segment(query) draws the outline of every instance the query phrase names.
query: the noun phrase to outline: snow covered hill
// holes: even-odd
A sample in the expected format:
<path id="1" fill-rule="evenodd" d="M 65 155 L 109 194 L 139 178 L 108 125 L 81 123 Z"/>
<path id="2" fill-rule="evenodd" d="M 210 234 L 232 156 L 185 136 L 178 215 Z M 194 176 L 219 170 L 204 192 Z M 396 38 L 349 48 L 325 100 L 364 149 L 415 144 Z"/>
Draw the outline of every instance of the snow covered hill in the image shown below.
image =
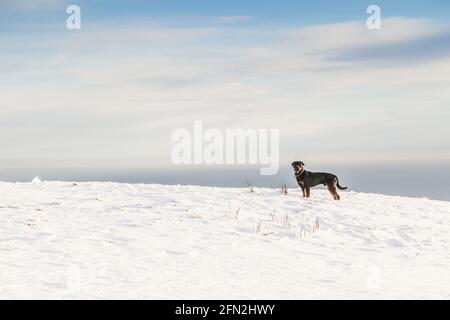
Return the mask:
<path id="1" fill-rule="evenodd" d="M 301 199 L 299 190 L 292 190 L 286 195 L 275 189 L 257 189 L 252 193 L 247 189 L 104 183 L 42 182 L 36 179 L 33 183 L 0 183 L 0 298 L 160 298 L 164 299 L 259 298 L 313 299 L 318 298 L 450 298 L 450 202 L 349 192 L 341 192 L 341 202 L 332 201 L 326 190 L 313 189 L 311 199 Z"/>

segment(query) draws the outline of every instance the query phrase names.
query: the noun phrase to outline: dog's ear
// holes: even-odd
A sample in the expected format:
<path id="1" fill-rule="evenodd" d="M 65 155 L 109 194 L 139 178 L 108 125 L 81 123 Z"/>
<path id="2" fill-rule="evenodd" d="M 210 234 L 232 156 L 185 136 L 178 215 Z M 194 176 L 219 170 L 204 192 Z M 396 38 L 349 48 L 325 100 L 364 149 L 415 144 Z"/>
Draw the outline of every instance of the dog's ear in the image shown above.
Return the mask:
<path id="1" fill-rule="evenodd" d="M 305 166 L 305 164 L 301 161 L 299 162 L 302 164 L 300 165 Z"/>

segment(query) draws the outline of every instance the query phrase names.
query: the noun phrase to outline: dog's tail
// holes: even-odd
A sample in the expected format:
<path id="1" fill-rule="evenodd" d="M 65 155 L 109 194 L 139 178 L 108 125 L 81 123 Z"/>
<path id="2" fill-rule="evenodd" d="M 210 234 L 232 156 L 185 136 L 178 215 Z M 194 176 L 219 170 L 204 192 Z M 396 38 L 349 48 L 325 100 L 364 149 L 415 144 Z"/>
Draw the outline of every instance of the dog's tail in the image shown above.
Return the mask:
<path id="1" fill-rule="evenodd" d="M 347 188 L 348 187 L 344 187 L 340 186 L 338 177 L 336 175 L 336 182 L 337 182 L 336 186 L 341 190 L 346 190 Z"/>

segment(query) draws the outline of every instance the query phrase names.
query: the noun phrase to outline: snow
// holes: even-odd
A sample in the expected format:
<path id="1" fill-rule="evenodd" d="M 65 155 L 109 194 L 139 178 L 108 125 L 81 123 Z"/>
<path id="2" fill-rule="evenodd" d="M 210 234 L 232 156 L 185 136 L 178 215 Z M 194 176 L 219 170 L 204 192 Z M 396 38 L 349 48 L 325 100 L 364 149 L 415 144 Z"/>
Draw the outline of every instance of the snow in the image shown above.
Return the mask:
<path id="1" fill-rule="evenodd" d="M 0 183 L 0 298 L 98 299 L 103 298 L 172 299 L 266 299 L 393 298 L 450 299 L 450 202 L 340 191 L 342 201 L 333 201 L 325 189 L 313 189 L 311 199 L 301 199 L 299 190 L 290 189 L 286 196 L 276 189 L 255 188 L 253 193 L 247 189 L 133 184 L 52 182 L 36 180 L 32 183 Z"/>
<path id="2" fill-rule="evenodd" d="M 34 179 L 33 177 L 32 183 L 35 184 L 41 183 L 41 179 L 39 177 L 35 177 Z"/>

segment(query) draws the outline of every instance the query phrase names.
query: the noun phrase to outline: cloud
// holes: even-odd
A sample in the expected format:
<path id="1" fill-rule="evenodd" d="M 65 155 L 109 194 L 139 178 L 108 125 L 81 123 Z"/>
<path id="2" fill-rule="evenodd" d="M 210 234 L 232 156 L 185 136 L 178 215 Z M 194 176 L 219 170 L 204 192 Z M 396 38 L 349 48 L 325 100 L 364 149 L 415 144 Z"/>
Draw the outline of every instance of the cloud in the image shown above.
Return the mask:
<path id="1" fill-rule="evenodd" d="M 438 25 L 429 20 L 422 19 L 384 18 L 381 30 L 368 30 L 364 22 L 351 22 L 305 27 L 286 31 L 281 34 L 290 48 L 299 54 L 307 55 L 315 58 L 320 57 L 322 64 L 326 64 L 326 61 L 330 62 L 327 67 L 333 64 L 339 68 L 339 62 L 356 62 L 381 61 L 399 63 L 400 61 L 414 63 L 448 55 L 450 45 L 449 41 L 450 29 Z"/>
<path id="2" fill-rule="evenodd" d="M 69 163 L 83 157 L 94 164 L 124 162 L 128 164 L 168 165 L 171 147 L 170 136 L 173 129 L 191 128 L 193 120 L 203 120 L 206 127 L 227 128 L 280 128 L 282 143 L 282 159 L 293 157 L 300 152 L 325 161 L 331 157 L 359 154 L 363 160 L 382 153 L 387 161 L 419 153 L 421 144 L 434 147 L 425 151 L 435 158 L 448 156 L 437 143 L 450 134 L 447 121 L 450 96 L 446 89 L 450 81 L 450 58 L 446 50 L 446 29 L 426 20 L 395 18 L 384 20 L 381 32 L 369 31 L 361 21 L 293 28 L 266 26 L 218 26 L 214 24 L 203 27 L 165 27 L 133 22 L 125 26 L 107 24 L 72 32 L 61 31 L 57 33 L 8 35 L 8 45 L 1 50 L 0 69 L 8 72 L 0 75 L 1 109 L 0 141 L 5 154 L 0 161 L 12 163 L 17 159 L 36 164 Z M 408 49 L 435 51 L 441 44 L 440 54 L 412 56 Z M 412 64 L 398 63 L 402 58 Z M 376 60 L 390 62 L 381 65 Z"/>
<path id="3" fill-rule="evenodd" d="M 332 59 L 339 60 L 373 62 L 383 62 L 391 64 L 415 64 L 419 62 L 423 62 L 450 56 L 450 30 L 446 30 L 441 32 L 427 36 L 414 39 L 391 43 L 371 44 L 364 46 L 356 47 L 349 49 L 341 50 L 331 54 Z"/>

